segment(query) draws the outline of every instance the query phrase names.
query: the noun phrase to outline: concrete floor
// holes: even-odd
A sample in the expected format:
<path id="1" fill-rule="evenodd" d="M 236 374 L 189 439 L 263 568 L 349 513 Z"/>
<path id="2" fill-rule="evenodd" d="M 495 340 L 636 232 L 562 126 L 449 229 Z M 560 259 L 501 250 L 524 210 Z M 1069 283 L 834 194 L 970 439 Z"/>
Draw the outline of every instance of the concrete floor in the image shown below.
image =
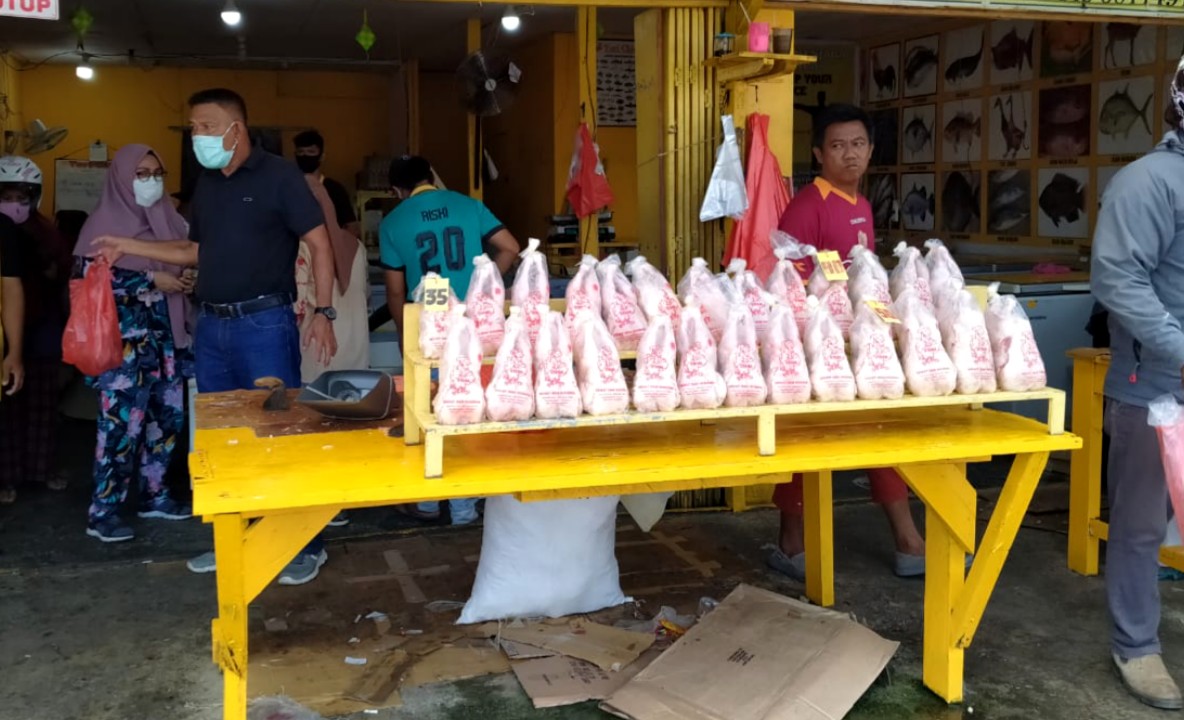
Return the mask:
<path id="1" fill-rule="evenodd" d="M 215 610 L 213 577 L 188 574 L 183 559 L 209 547 L 209 529 L 198 522 L 137 524 L 141 539 L 119 546 L 104 546 L 82 534 L 91 426 L 74 422 L 65 428 L 64 464 L 75 485 L 62 495 L 29 488 L 13 507 L 0 510 L 0 720 L 140 720 L 144 719 L 213 720 L 220 717 L 220 676 L 210 661 L 209 621 Z M 884 520 L 876 507 L 851 499 L 836 510 L 838 608 L 852 613 L 879 633 L 903 644 L 888 670 L 848 717 L 858 720 L 878 718 L 1103 718 L 1121 720 L 1161 717 L 1162 713 L 1141 707 L 1123 692 L 1109 667 L 1106 617 L 1101 579 L 1078 577 L 1065 569 L 1064 514 L 1029 516 L 966 660 L 967 700 L 963 706 L 947 707 L 919 685 L 923 583 L 898 580 L 890 572 Z M 720 563 L 710 579 L 679 565 L 633 530 L 619 536 L 623 585 L 653 609 L 661 602 L 691 610 L 702 594 L 720 597 L 738 582 L 749 582 L 796 597 L 803 588 L 764 571 L 762 545 L 773 537 L 777 516 L 768 510 L 743 514 L 703 513 L 668 515 L 656 528 L 704 561 Z M 369 556 L 387 547 L 419 547 L 465 559 L 479 545 L 480 529 L 430 529 L 408 537 L 404 520 L 382 509 L 355 512 L 353 525 L 331 532 L 330 563 L 317 583 L 303 588 L 269 588 L 258 601 L 253 618 L 316 612 L 339 617 L 378 603 L 401 613 L 398 586 L 345 587 L 343 578 L 365 567 Z M 406 690 L 401 708 L 351 717 L 413 720 L 580 720 L 609 717 L 591 705 L 536 712 L 510 674 Z M 1184 585 L 1165 583 L 1162 633 L 1169 667 L 1184 664 Z M 472 568 L 460 560 L 435 584 L 424 584 L 430 599 L 464 599 Z M 285 643 L 343 643 L 341 628 L 295 625 L 299 632 Z M 256 621 L 252 649 L 265 652 L 272 640 Z M 863 492 L 844 480 L 836 494 L 857 499 Z M 999 473 L 984 475 L 986 485 Z"/>

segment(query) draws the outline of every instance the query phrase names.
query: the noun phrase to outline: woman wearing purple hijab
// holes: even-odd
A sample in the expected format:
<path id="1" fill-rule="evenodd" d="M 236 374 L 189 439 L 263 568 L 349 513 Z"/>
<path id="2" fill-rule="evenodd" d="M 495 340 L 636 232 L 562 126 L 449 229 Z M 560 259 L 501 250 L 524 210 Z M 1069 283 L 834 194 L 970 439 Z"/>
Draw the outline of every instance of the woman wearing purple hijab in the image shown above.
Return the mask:
<path id="1" fill-rule="evenodd" d="M 135 534 L 118 512 L 134 477 L 139 481 L 139 517 L 178 520 L 190 518 L 192 509 L 171 499 L 163 481 L 184 420 L 182 378 L 177 355 L 189 347 L 190 339 L 186 329 L 187 295 L 192 289 L 192 279 L 181 268 L 127 255 L 112 267 L 113 287 L 124 346 L 123 365 L 88 380 L 101 394 L 94 472 L 95 486 L 88 514 L 87 534 L 104 542 L 130 541 Z M 187 238 L 189 228 L 164 195 L 164 170 L 157 154 L 145 145 L 123 146 L 112 159 L 100 203 L 83 227 L 74 254 L 81 259 L 82 271 L 99 252 L 94 239 L 107 235 L 150 241 L 173 241 Z"/>

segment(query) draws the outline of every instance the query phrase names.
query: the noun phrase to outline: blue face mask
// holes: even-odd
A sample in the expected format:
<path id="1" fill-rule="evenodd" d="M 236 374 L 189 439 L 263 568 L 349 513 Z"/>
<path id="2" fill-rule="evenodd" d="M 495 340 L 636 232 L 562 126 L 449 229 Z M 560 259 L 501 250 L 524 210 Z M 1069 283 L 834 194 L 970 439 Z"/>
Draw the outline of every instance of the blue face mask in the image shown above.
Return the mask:
<path id="1" fill-rule="evenodd" d="M 200 136 L 195 134 L 192 138 L 193 148 L 196 158 L 201 165 L 207 169 L 218 170 L 225 168 L 231 161 L 237 143 L 229 150 L 224 149 L 223 142 L 226 135 L 234 125 L 233 122 L 224 134 L 217 136 Z"/>

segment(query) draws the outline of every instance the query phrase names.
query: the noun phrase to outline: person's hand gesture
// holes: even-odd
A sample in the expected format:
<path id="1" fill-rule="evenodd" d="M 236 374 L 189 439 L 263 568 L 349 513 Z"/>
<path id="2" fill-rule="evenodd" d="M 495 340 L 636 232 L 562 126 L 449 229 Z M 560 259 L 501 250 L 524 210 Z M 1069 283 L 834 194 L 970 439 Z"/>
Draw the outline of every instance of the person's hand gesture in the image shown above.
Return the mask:
<path id="1" fill-rule="evenodd" d="M 94 243 L 99 249 L 98 256 L 103 258 L 112 266 L 122 258 L 127 253 L 125 249 L 126 238 L 107 235 L 103 235 L 95 239 Z"/>
<path id="2" fill-rule="evenodd" d="M 315 314 L 313 318 L 307 334 L 304 340 L 304 349 L 313 348 L 318 362 L 322 365 L 327 366 L 337 352 L 337 343 L 332 323 L 328 318 L 320 314 Z"/>
<path id="3" fill-rule="evenodd" d="M 11 396 L 20 391 L 23 386 L 24 378 L 24 370 L 22 360 L 15 353 L 11 353 L 3 359 L 1 376 L 6 378 L 6 390 L 5 394 Z"/>
<path id="4" fill-rule="evenodd" d="M 188 293 L 192 291 L 193 285 L 193 281 L 183 276 L 178 276 L 167 272 L 159 271 L 153 271 L 152 278 L 155 287 L 159 290 L 166 293 Z"/>

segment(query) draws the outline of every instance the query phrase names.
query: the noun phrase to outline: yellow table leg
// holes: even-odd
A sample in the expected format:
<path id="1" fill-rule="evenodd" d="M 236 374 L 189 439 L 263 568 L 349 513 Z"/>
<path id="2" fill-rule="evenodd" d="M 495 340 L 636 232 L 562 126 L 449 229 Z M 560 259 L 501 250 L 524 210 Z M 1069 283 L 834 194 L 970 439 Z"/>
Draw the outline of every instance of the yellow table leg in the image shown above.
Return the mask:
<path id="1" fill-rule="evenodd" d="M 1082 448 L 1072 452 L 1070 466 L 1070 502 L 1068 536 L 1068 566 L 1072 571 L 1089 576 L 1097 575 L 1099 568 L 1099 537 L 1090 530 L 1091 521 L 1100 517 L 1101 497 L 1103 396 L 1099 387 L 1106 371 L 1090 357 L 1074 358 L 1072 430 L 1082 438 Z"/>
<path id="2" fill-rule="evenodd" d="M 803 499 L 806 566 L 806 595 L 814 603 L 823 607 L 830 607 L 835 603 L 834 582 L 833 489 L 832 475 L 830 471 L 803 474 Z"/>

